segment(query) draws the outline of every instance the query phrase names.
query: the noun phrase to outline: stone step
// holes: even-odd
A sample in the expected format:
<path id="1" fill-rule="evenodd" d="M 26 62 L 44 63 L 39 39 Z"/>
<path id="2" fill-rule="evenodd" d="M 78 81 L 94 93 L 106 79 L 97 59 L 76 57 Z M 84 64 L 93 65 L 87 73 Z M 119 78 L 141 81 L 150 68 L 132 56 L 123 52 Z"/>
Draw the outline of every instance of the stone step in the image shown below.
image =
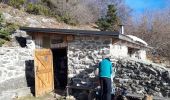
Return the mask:
<path id="1" fill-rule="evenodd" d="M 32 95 L 30 89 L 30 87 L 26 87 L 22 88 L 13 90 L 3 91 L 0 96 L 0 100 L 12 100 L 13 98 L 17 98 L 29 95 Z"/>

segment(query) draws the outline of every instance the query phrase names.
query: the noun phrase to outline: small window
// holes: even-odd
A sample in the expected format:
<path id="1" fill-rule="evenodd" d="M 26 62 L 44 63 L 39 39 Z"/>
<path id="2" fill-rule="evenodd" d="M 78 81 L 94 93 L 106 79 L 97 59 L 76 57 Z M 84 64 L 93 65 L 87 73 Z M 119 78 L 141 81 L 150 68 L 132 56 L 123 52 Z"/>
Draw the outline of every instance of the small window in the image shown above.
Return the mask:
<path id="1" fill-rule="evenodd" d="M 50 48 L 50 37 L 48 36 L 44 36 L 43 39 L 43 48 Z"/>
<path id="2" fill-rule="evenodd" d="M 128 54 L 131 58 L 133 53 L 133 48 L 128 48 Z"/>
<path id="3" fill-rule="evenodd" d="M 137 53 L 139 50 L 140 49 L 136 49 L 134 48 L 128 47 L 128 54 L 131 58 L 133 56 L 137 56 L 138 58 L 139 54 Z M 136 54 L 137 54 L 138 55 L 136 55 Z"/>

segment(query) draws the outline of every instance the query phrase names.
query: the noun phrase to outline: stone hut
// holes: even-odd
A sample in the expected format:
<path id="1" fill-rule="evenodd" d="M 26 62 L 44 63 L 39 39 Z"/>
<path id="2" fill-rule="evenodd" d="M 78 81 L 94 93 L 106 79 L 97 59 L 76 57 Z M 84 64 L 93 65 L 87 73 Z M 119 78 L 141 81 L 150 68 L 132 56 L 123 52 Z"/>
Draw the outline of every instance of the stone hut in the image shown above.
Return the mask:
<path id="1" fill-rule="evenodd" d="M 32 48 L 35 49 L 34 59 L 35 79 L 35 84 L 36 94 L 39 95 L 43 94 L 43 92 L 49 91 L 53 89 L 61 88 L 65 88 L 69 84 L 76 85 L 74 86 L 80 85 L 88 87 L 95 85 L 95 77 L 94 70 L 98 67 L 98 62 L 102 59 L 102 55 L 110 54 L 114 57 L 127 57 L 136 54 L 135 58 L 142 59 L 146 59 L 146 55 L 145 51 L 148 47 L 141 42 L 136 42 L 131 38 L 123 34 L 119 34 L 119 32 L 112 32 L 96 31 L 82 30 L 60 29 L 40 28 L 36 28 L 26 27 L 20 29 L 26 31 L 31 38 L 26 40 L 33 42 Z M 49 80 L 49 85 L 43 89 L 44 86 L 43 79 L 47 84 Z M 37 89 L 42 89 L 41 91 Z"/>
<path id="2" fill-rule="evenodd" d="M 147 45 L 139 41 L 136 41 L 128 36 L 118 33 L 120 32 L 99 31 L 81 30 L 63 29 L 43 28 L 23 27 L 20 29 L 27 32 L 24 38 L 21 37 L 15 38 L 19 41 L 22 48 L 0 48 L 0 67 L 3 67 L 0 73 L 0 94 L 5 94 L 4 90 L 5 91 L 23 88 L 27 87 L 31 87 L 31 91 L 37 96 L 43 95 L 45 93 L 49 92 L 53 90 L 61 89 L 65 89 L 67 85 L 79 86 L 90 87 L 96 86 L 96 81 L 94 71 L 97 67 L 100 60 L 101 61 L 103 55 L 107 54 L 111 54 L 112 58 L 129 57 L 133 57 L 137 59 L 141 59 L 146 60 L 146 51 L 149 47 Z M 22 94 L 24 92 L 17 92 Z M 13 91 L 9 92 L 14 93 Z"/>

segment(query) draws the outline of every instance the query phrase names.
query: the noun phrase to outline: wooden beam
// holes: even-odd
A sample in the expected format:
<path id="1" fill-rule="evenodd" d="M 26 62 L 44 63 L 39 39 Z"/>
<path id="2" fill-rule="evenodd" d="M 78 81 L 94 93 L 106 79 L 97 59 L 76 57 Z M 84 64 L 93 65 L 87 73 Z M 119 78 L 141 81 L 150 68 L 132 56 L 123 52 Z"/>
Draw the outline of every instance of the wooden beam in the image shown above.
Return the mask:
<path id="1" fill-rule="evenodd" d="M 66 38 L 67 42 L 70 42 L 74 40 L 73 36 L 71 35 L 67 35 Z"/>
<path id="2" fill-rule="evenodd" d="M 114 44 L 118 42 L 119 40 L 120 42 L 120 40 L 116 38 L 112 38 L 112 44 Z"/>

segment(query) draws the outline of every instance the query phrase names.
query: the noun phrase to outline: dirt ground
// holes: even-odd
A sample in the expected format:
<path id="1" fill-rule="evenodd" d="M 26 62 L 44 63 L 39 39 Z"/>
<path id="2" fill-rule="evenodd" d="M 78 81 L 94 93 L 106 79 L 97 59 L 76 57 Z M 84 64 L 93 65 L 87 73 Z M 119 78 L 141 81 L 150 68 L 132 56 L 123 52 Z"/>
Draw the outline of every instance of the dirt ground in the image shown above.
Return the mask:
<path id="1" fill-rule="evenodd" d="M 57 98 L 55 98 L 53 94 L 47 94 L 41 97 L 37 97 L 37 98 L 33 96 L 28 96 L 15 99 L 13 100 L 66 100 L 61 98 L 63 97 Z"/>

